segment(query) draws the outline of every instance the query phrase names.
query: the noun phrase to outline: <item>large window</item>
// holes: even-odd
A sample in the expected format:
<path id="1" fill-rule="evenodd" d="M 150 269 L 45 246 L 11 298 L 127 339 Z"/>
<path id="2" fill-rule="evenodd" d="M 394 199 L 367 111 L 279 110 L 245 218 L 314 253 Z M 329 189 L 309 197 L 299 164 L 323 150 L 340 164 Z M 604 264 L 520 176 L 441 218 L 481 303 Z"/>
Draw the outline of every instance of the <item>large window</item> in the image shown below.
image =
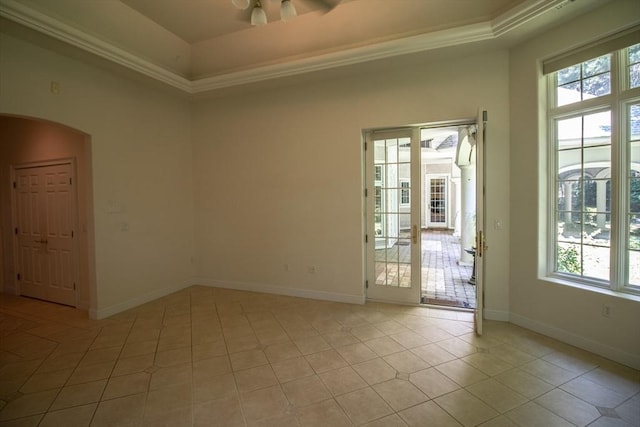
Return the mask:
<path id="1" fill-rule="evenodd" d="M 598 52 L 597 56 L 585 58 L 577 55 L 559 60 L 552 71 L 546 70 L 549 87 L 548 126 L 550 134 L 549 179 L 553 186 L 549 187 L 550 225 L 550 243 L 549 274 L 568 281 L 607 288 L 620 292 L 640 293 L 640 43 L 604 54 L 593 49 L 586 52 Z"/>

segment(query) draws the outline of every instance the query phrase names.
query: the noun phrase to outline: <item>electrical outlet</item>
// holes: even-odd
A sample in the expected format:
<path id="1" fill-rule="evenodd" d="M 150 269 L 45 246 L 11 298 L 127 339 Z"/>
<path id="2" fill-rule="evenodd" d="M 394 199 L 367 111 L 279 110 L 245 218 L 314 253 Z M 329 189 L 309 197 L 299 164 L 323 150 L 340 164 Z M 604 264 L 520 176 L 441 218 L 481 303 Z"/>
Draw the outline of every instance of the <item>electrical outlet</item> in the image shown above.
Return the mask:
<path id="1" fill-rule="evenodd" d="M 604 317 L 611 318 L 612 314 L 612 309 L 610 305 L 604 304 L 602 306 L 602 316 Z"/>

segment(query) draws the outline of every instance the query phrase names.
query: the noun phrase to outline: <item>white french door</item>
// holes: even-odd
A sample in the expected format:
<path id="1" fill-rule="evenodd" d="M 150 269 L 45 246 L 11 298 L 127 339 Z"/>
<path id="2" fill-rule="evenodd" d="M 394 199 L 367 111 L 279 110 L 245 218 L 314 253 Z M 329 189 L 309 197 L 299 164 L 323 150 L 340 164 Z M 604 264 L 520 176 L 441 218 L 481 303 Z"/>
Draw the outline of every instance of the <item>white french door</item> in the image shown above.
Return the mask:
<path id="1" fill-rule="evenodd" d="M 14 225 L 16 244 L 16 270 L 20 294 L 72 306 L 76 306 L 75 265 L 76 252 L 74 242 L 75 195 L 72 163 L 61 163 L 26 167 L 14 167 Z"/>
<path id="2" fill-rule="evenodd" d="M 428 228 L 446 228 L 449 226 L 448 219 L 448 196 L 449 198 L 448 185 L 449 177 L 444 175 L 432 175 L 428 174 L 426 177 L 426 222 Z"/>
<path id="3" fill-rule="evenodd" d="M 420 299 L 421 273 L 420 248 L 420 146 L 418 129 L 406 129 L 394 131 L 372 132 L 366 134 L 366 139 L 367 237 L 367 297 L 371 299 L 409 303 L 418 303 Z"/>
<path id="4" fill-rule="evenodd" d="M 474 315 L 475 325 L 475 330 L 478 335 L 482 335 L 483 329 L 484 287 L 484 267 L 485 253 L 488 248 L 485 237 L 485 220 L 484 216 L 485 196 L 484 180 L 485 166 L 485 155 L 484 151 L 485 143 L 485 127 L 487 119 L 487 112 L 481 109 L 479 109 L 476 121 L 477 126 L 475 147 L 476 151 L 476 242 L 475 267 L 476 299 L 476 307 Z"/>
<path id="5" fill-rule="evenodd" d="M 421 170 L 420 131 L 418 127 L 402 130 L 365 133 L 366 191 L 366 263 L 367 299 L 416 304 L 420 302 L 422 265 L 421 254 L 421 183 L 420 175 Z M 482 335 L 484 296 L 484 263 L 487 247 L 484 230 L 485 178 L 484 155 L 486 111 L 479 110 L 476 122 L 475 142 L 472 147 L 475 152 L 476 174 L 475 254 L 476 306 L 474 319 L 476 332 Z M 429 180 L 429 192 L 445 204 L 436 206 L 434 221 L 446 221 L 448 187 L 441 179 L 449 180 L 447 176 L 440 176 L 440 181 Z M 431 192 L 431 183 L 435 184 Z"/>

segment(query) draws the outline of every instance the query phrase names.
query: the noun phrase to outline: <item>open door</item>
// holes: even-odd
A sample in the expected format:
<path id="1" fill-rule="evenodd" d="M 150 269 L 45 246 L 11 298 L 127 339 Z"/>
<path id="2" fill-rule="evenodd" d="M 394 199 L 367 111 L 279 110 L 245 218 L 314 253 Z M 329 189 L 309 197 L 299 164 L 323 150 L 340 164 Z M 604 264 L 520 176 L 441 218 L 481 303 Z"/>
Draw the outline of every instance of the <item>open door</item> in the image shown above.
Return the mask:
<path id="1" fill-rule="evenodd" d="M 485 196 L 484 182 L 485 158 L 484 154 L 485 132 L 487 117 L 487 111 L 481 109 L 478 111 L 476 137 L 475 135 L 476 163 L 476 248 L 475 260 L 476 306 L 474 319 L 475 323 L 475 330 L 478 335 L 482 335 L 483 329 L 484 280 L 484 265 L 485 253 L 488 247 L 485 238 L 484 202 Z"/>
<path id="2" fill-rule="evenodd" d="M 420 224 L 420 205 L 421 201 L 420 178 L 420 147 L 419 128 L 410 128 L 377 132 L 372 131 L 365 134 L 367 226 L 366 236 L 367 258 L 367 298 L 384 301 L 415 304 L 420 302 L 421 273 Z"/>

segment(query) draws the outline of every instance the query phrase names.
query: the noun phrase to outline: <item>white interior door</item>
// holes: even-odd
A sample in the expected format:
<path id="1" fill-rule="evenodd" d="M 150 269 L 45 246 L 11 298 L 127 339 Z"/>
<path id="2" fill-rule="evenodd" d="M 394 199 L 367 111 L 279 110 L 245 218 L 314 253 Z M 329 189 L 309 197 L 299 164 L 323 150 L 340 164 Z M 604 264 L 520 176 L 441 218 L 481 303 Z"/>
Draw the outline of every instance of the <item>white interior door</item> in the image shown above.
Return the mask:
<path id="1" fill-rule="evenodd" d="M 419 132 L 416 128 L 396 131 L 374 132 L 366 134 L 367 242 L 367 297 L 371 299 L 409 303 L 419 303 L 420 299 L 421 268 L 420 251 L 420 155 Z"/>
<path id="2" fill-rule="evenodd" d="M 487 119 L 487 112 L 481 109 L 478 111 L 475 150 L 476 148 L 476 240 L 475 271 L 476 293 L 475 330 L 478 335 L 482 335 L 483 329 L 484 282 L 484 266 L 485 254 L 487 247 L 485 236 L 485 223 L 484 214 L 485 192 L 484 180 L 485 160 L 484 152 L 485 138 L 485 127 Z"/>
<path id="3" fill-rule="evenodd" d="M 14 177 L 15 199 L 15 232 L 17 245 L 16 268 L 20 294 L 41 299 L 74 306 L 76 305 L 74 231 L 75 195 L 72 176 L 72 166 L 69 162 L 61 164 L 15 168 Z"/>

